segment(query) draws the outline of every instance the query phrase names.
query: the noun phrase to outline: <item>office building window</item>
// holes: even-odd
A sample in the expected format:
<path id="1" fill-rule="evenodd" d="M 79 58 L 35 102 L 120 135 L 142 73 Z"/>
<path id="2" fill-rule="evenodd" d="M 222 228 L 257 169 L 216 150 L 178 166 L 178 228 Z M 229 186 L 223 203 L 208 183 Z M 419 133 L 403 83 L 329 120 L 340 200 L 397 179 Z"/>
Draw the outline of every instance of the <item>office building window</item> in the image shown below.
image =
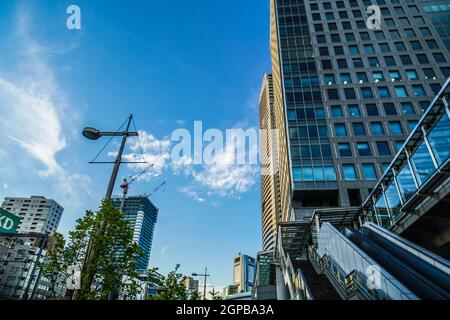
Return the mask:
<path id="1" fill-rule="evenodd" d="M 378 91 L 381 98 L 389 98 L 390 96 L 390 95 L 389 91 L 387 87 L 378 87 Z"/>
<path id="2" fill-rule="evenodd" d="M 333 119 L 334 118 L 342 118 L 343 116 L 342 110 L 341 106 L 338 106 L 334 105 L 336 106 L 331 106 L 331 111 Z"/>
<path id="3" fill-rule="evenodd" d="M 359 83 L 363 83 L 368 82 L 368 78 L 365 72 L 361 72 L 357 73 L 357 78 Z"/>
<path id="4" fill-rule="evenodd" d="M 391 71 L 389 72 L 390 78 L 394 81 L 401 81 L 401 76 L 399 72 L 397 71 Z"/>
<path id="5" fill-rule="evenodd" d="M 357 143 L 357 147 L 359 155 L 360 156 L 362 157 L 371 156 L 372 154 L 368 143 L 364 142 L 360 142 L 362 143 Z"/>
<path id="6" fill-rule="evenodd" d="M 349 143 L 342 143 L 338 144 L 339 153 L 341 157 L 352 157 L 352 153 L 351 148 Z"/>
<path id="7" fill-rule="evenodd" d="M 401 104 L 402 110 L 404 115 L 415 115 L 415 111 L 413 106 L 412 103 L 403 103 Z"/>
<path id="8" fill-rule="evenodd" d="M 377 176 L 375 166 L 374 164 L 363 164 L 362 166 L 364 178 L 367 180 L 377 180 Z"/>
<path id="9" fill-rule="evenodd" d="M 377 72 L 373 72 L 372 74 L 375 81 L 376 82 L 384 82 L 385 80 L 383 73 L 384 72 L 378 71 Z"/>
<path id="10" fill-rule="evenodd" d="M 397 95 L 399 98 L 403 98 L 408 97 L 408 95 L 405 87 L 401 86 L 402 87 L 395 87 L 395 91 Z"/>
<path id="11" fill-rule="evenodd" d="M 348 112 L 350 117 L 359 117 L 361 116 L 359 106 L 357 105 L 348 105 Z"/>
<path id="12" fill-rule="evenodd" d="M 331 85 L 336 83 L 335 78 L 333 74 L 325 74 L 324 77 L 324 83 L 330 85 Z"/>
<path id="13" fill-rule="evenodd" d="M 418 78 L 417 72 L 414 70 L 407 70 L 406 72 L 409 80 L 417 80 Z"/>
<path id="14" fill-rule="evenodd" d="M 345 124 L 334 124 L 335 128 L 336 136 L 339 137 L 343 137 L 347 136 L 347 130 Z"/>
<path id="15" fill-rule="evenodd" d="M 353 128 L 353 131 L 355 136 L 365 136 L 366 134 L 365 128 L 363 123 L 354 123 L 352 124 Z"/>
<path id="16" fill-rule="evenodd" d="M 389 122 L 389 125 L 391 132 L 392 135 L 400 135 L 404 134 L 402 127 L 400 123 L 401 122 L 396 121 L 394 122 Z"/>
<path id="17" fill-rule="evenodd" d="M 352 99 L 356 99 L 356 95 L 355 92 L 353 88 L 345 88 L 344 90 L 345 98 L 348 100 Z"/>
<path id="18" fill-rule="evenodd" d="M 397 115 L 397 112 L 394 104 L 392 103 L 385 103 L 387 104 L 383 104 L 384 110 L 386 115 L 390 116 Z"/>
<path id="19" fill-rule="evenodd" d="M 424 88 L 420 85 L 413 85 L 413 90 L 415 95 L 418 96 L 426 96 L 426 94 Z"/>
<path id="20" fill-rule="evenodd" d="M 391 154 L 390 147 L 389 149 L 389 144 L 386 142 L 378 142 L 376 143 L 378 151 L 378 152 L 380 156 L 390 156 Z"/>
<path id="21" fill-rule="evenodd" d="M 361 91 L 362 97 L 367 99 L 375 97 L 373 95 L 373 93 L 370 87 L 365 87 L 367 88 L 361 88 Z"/>
<path id="22" fill-rule="evenodd" d="M 385 132 L 383 126 L 381 122 L 374 122 L 370 124 L 372 125 L 371 126 L 373 135 L 377 136 L 381 136 L 385 135 Z"/>
<path id="23" fill-rule="evenodd" d="M 348 181 L 352 181 L 357 180 L 357 176 L 355 168 L 356 167 L 352 164 L 345 164 L 344 163 L 343 168 L 344 179 Z"/>
<path id="24" fill-rule="evenodd" d="M 350 74 L 346 73 L 342 73 L 344 74 L 341 74 L 341 82 L 344 84 L 348 84 L 352 83 L 351 77 Z"/>
<path id="25" fill-rule="evenodd" d="M 339 100 L 340 98 L 339 99 L 339 94 L 337 89 L 328 89 L 327 91 L 329 100 Z"/>
<path id="26" fill-rule="evenodd" d="M 377 107 L 375 104 L 370 104 L 366 105 L 366 111 L 368 116 L 379 116 L 378 108 Z"/>

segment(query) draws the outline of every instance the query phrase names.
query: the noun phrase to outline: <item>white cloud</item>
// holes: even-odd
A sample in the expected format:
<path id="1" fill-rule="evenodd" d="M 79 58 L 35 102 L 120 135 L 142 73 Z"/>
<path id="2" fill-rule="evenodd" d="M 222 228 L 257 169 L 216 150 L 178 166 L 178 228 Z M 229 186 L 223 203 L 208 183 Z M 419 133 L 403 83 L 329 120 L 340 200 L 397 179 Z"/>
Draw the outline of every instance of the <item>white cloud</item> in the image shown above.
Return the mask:
<path id="1" fill-rule="evenodd" d="M 178 191 L 185 194 L 189 197 L 200 203 L 205 203 L 206 200 L 200 196 L 198 192 L 192 189 L 192 187 L 182 187 L 178 188 Z"/>
<path id="2" fill-rule="evenodd" d="M 5 190 L 8 189 L 8 184 L 5 182 L 3 185 L 3 187 Z"/>
<path id="3" fill-rule="evenodd" d="M 165 168 L 168 166 L 168 162 L 170 159 L 170 148 L 171 142 L 168 140 L 159 140 L 152 135 L 144 131 L 139 131 L 139 140 L 136 138 L 130 140 L 130 150 L 133 151 L 122 156 L 124 160 L 130 162 L 140 162 L 144 160 L 149 163 L 145 164 L 130 164 L 129 167 L 138 170 L 143 170 L 149 167 L 148 171 L 138 179 L 144 180 L 148 180 L 154 177 L 160 176 Z M 116 153 L 109 153 L 109 156 L 116 156 Z M 141 154 L 141 148 L 142 146 L 143 158 Z M 149 165 L 154 165 L 150 169 Z"/>
<path id="4" fill-rule="evenodd" d="M 27 164 L 27 174 L 35 173 L 47 182 L 50 180 L 55 183 L 56 196 L 61 197 L 55 200 L 61 202 L 66 201 L 82 203 L 80 189 L 84 188 L 86 194 L 90 194 L 87 189 L 90 182 L 89 178 L 77 173 L 71 173 L 58 162 L 58 154 L 69 146 L 64 132 L 70 130 L 77 116 L 69 104 L 55 77 L 54 71 L 49 62 L 50 56 L 59 52 L 36 42 L 30 35 L 30 20 L 25 7 L 21 5 L 18 10 L 15 42 L 11 47 L 11 52 L 17 51 L 17 58 L 20 62 L 13 72 L 14 78 L 0 75 L 0 125 L 4 139 L 0 139 L 0 146 L 12 151 L 6 156 L 19 162 L 23 165 Z M 18 166 L 14 166 L 14 161 L 12 169 L 18 170 Z M 32 159 L 35 161 L 25 161 L 25 159 Z"/>
<path id="5" fill-rule="evenodd" d="M 171 246 L 170 244 L 165 246 L 161 249 L 160 254 L 162 257 L 166 257 L 167 256 L 167 252 L 168 250 Z"/>
<path id="6" fill-rule="evenodd" d="M 55 174 L 60 168 L 56 159 L 56 154 L 66 147 L 66 142 L 53 98 L 45 92 L 48 85 L 46 78 L 42 83 L 37 79 L 27 87 L 21 87 L 0 77 L 0 113 L 6 115 L 1 118 L 1 125 L 7 138 L 16 143 L 27 152 L 42 163 L 46 169 L 39 172 L 43 175 L 48 175 Z"/>
<path id="7" fill-rule="evenodd" d="M 258 149 L 258 145 L 253 145 L 248 148 L 238 144 L 235 149 L 229 148 L 224 148 L 223 152 L 214 157 L 214 161 L 210 164 L 206 164 L 199 166 L 195 166 L 191 158 L 183 158 L 176 163 L 172 163 L 172 167 L 175 173 L 181 173 L 187 176 L 191 176 L 196 184 L 204 188 L 207 195 L 234 196 L 238 196 L 249 191 L 251 187 L 255 184 L 259 171 L 259 166 L 250 164 L 237 164 L 235 156 L 236 150 L 245 150 L 249 154 Z M 246 141 L 238 141 L 241 144 Z"/>

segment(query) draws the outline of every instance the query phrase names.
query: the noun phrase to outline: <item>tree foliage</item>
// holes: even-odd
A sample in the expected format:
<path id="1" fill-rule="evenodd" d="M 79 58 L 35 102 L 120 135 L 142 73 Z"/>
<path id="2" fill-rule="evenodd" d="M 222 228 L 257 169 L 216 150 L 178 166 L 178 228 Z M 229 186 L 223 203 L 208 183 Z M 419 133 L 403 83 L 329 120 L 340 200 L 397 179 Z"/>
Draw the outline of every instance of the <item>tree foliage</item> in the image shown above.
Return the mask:
<path id="1" fill-rule="evenodd" d="M 213 301 L 214 300 L 223 300 L 223 298 L 221 294 L 213 288 L 209 293 L 211 296 Z"/>
<path id="2" fill-rule="evenodd" d="M 42 269 L 43 276 L 49 281 L 50 285 L 49 287 L 50 297 L 57 297 L 58 293 L 56 288 L 63 288 L 64 284 L 63 282 L 65 278 L 64 276 L 66 272 L 67 268 L 66 262 L 64 258 L 65 239 L 62 234 L 55 233 L 50 236 L 49 242 L 53 243 L 48 250 L 44 262 L 39 265 Z"/>
<path id="3" fill-rule="evenodd" d="M 62 259 L 53 259 L 56 270 L 66 270 L 68 266 L 76 265 L 82 266 L 89 247 L 93 248 L 97 254 L 92 264 L 93 276 L 92 286 L 82 286 L 83 290 L 78 290 L 75 298 L 81 300 L 102 300 L 120 297 L 124 299 L 131 299 L 137 296 L 139 292 L 139 286 L 137 282 L 137 267 L 138 259 L 143 255 L 142 251 L 133 240 L 133 230 L 121 211 L 115 208 L 110 200 L 104 200 L 98 212 L 86 211 L 85 216 L 77 220 L 75 229 L 69 232 L 69 240 L 64 252 Z M 82 271 L 81 278 L 82 285 L 86 280 L 86 275 Z M 52 253 L 47 254 L 50 259 Z M 100 232 L 103 228 L 104 232 Z"/>
<path id="4" fill-rule="evenodd" d="M 162 290 L 157 294 L 148 298 L 151 300 L 187 300 L 187 294 L 185 284 L 184 282 L 186 277 L 181 273 L 179 272 L 180 264 L 176 265 L 174 270 L 170 272 L 167 276 L 162 278 L 159 283 Z M 159 269 L 150 269 L 156 271 Z"/>

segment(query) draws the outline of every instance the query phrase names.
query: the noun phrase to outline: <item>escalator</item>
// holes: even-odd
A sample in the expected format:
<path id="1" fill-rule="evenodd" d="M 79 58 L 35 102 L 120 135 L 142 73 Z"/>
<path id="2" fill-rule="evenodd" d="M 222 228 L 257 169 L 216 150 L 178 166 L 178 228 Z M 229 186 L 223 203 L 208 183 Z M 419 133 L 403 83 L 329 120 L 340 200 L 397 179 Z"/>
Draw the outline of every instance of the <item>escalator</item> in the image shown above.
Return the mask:
<path id="1" fill-rule="evenodd" d="M 413 292 L 421 299 L 428 300 L 445 300 L 450 299 L 450 276 L 441 269 L 431 264 L 422 257 L 408 251 L 406 247 L 402 247 L 386 237 L 386 235 L 391 236 L 387 230 L 380 230 L 372 225 L 364 226 L 360 231 L 347 228 L 343 234 L 379 264 L 378 265 L 387 271 Z"/>
<path id="2" fill-rule="evenodd" d="M 450 266 L 449 262 L 427 251 L 376 225 L 368 223 L 358 231 L 353 229 L 347 228 L 340 232 L 329 223 L 324 223 L 317 236 L 317 244 L 315 248 L 310 250 L 310 260 L 317 266 L 322 266 L 321 270 L 335 287 L 337 291 L 347 293 L 348 298 L 370 299 L 411 300 L 421 299 L 428 300 L 446 300 L 450 298 Z M 377 270 L 377 282 L 375 287 L 371 286 L 368 281 L 372 280 L 373 270 Z"/>

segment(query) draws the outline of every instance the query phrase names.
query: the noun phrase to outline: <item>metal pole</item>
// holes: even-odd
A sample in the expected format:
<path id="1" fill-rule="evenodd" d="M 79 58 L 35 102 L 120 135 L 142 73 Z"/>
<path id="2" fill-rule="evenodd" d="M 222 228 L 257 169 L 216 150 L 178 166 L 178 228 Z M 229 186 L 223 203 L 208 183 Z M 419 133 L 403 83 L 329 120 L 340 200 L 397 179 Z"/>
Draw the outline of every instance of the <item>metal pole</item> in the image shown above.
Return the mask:
<path id="1" fill-rule="evenodd" d="M 105 199 L 109 200 L 111 199 L 115 183 L 117 177 L 121 162 L 123 153 L 128 135 L 129 130 L 133 116 L 134 115 L 130 115 L 125 133 L 123 136 L 122 140 L 116 160 L 113 169 L 111 176 L 106 194 Z"/>
<path id="2" fill-rule="evenodd" d="M 205 267 L 205 272 L 204 277 L 205 275 L 204 284 L 204 293 L 203 300 L 206 300 L 206 283 L 208 274 L 207 273 L 207 267 Z"/>

